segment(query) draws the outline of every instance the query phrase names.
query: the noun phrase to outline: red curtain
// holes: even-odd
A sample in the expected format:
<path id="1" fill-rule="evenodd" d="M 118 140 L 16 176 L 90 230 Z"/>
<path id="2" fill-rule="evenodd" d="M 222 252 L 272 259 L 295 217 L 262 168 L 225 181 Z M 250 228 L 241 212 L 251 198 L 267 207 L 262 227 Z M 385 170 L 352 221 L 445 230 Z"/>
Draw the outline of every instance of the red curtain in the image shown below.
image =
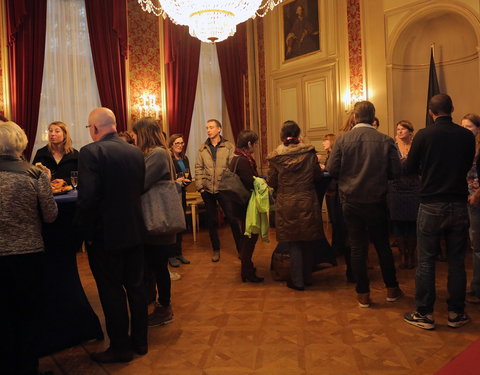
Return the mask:
<path id="1" fill-rule="evenodd" d="M 245 100 L 245 82 L 248 70 L 246 31 L 246 24 L 245 22 L 237 26 L 237 31 L 234 36 L 227 39 L 217 44 L 217 50 L 223 90 L 233 134 L 236 139 L 240 131 L 245 128 L 245 117 L 244 112 Z"/>
<path id="2" fill-rule="evenodd" d="M 190 36 L 187 27 L 173 24 L 167 17 L 164 23 L 164 36 L 167 94 L 167 112 L 170 134 L 179 133 L 183 134 L 185 143 L 187 144 L 190 130 L 195 99 L 199 66 L 200 52 L 200 41 L 196 38 Z"/>
<path id="3" fill-rule="evenodd" d="M 102 106 L 109 108 L 114 112 L 117 122 L 117 128 L 119 132 L 127 130 L 127 114 L 125 62 L 127 58 L 128 43 L 127 34 L 127 7 L 126 0 L 85 0 L 86 11 L 91 49 L 99 94 Z"/>
<path id="4" fill-rule="evenodd" d="M 25 154 L 26 160 L 30 159 L 35 140 L 38 123 L 39 108 L 43 73 L 45 46 L 47 0 L 6 0 L 8 48 L 9 52 L 10 84 L 12 107 L 12 119 L 24 129 L 29 141 Z"/>

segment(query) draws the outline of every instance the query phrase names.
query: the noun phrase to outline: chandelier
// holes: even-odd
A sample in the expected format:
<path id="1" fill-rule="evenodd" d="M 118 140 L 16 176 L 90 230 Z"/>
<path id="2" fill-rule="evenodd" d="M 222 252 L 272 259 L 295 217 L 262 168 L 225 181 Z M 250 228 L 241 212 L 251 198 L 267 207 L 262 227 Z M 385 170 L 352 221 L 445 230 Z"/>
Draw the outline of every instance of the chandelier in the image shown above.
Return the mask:
<path id="1" fill-rule="evenodd" d="M 263 17 L 270 10 L 284 0 L 137 0 L 143 10 L 150 13 L 153 12 L 157 16 L 169 17 L 176 24 L 188 26 L 190 34 L 203 42 L 220 42 L 235 34 L 237 25 L 245 21 L 250 18 Z"/>

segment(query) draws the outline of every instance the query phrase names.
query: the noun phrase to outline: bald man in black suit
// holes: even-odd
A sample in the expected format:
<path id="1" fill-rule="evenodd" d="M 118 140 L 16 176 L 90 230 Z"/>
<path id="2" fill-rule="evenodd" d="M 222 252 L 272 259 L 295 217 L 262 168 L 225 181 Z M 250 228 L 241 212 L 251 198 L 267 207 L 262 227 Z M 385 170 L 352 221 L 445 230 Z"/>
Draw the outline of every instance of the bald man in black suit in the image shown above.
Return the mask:
<path id="1" fill-rule="evenodd" d="M 107 332 L 110 339 L 110 347 L 104 352 L 92 354 L 92 359 L 100 363 L 127 362 L 133 359 L 133 353 L 146 354 L 148 350 L 147 341 L 147 306 L 143 278 L 144 267 L 143 246 L 145 230 L 141 209 L 141 196 L 144 184 L 145 168 L 143 155 L 139 149 L 120 139 L 117 134 L 115 116 L 108 108 L 97 108 L 91 112 L 88 118 L 90 135 L 94 142 L 85 146 L 80 150 L 79 161 L 79 173 L 77 222 L 87 246 L 89 263 L 96 282 L 103 310 L 105 315 Z M 129 337 L 129 324 L 132 329 Z M 128 313 L 130 308 L 130 320 Z"/>

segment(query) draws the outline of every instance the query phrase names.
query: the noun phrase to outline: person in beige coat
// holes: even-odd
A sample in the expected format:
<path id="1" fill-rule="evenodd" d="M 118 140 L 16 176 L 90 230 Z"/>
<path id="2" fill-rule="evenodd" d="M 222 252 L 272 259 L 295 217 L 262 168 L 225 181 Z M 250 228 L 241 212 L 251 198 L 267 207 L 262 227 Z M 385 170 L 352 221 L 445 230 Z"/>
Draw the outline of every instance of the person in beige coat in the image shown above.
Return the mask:
<path id="1" fill-rule="evenodd" d="M 207 222 L 213 251 L 212 262 L 218 262 L 220 258 L 220 243 L 217 232 L 218 218 L 216 207 L 218 201 L 225 215 L 226 220 L 230 225 L 235 242 L 237 251 L 240 253 L 242 237 L 239 224 L 232 214 L 232 207 L 231 202 L 220 194 L 218 188 L 223 171 L 228 168 L 234 155 L 235 146 L 221 136 L 221 124 L 218 120 L 212 119 L 207 121 L 206 127 L 208 139 L 201 146 L 198 153 L 195 165 L 195 182 L 197 190 L 201 193 L 202 199 L 204 200 L 207 213 Z"/>

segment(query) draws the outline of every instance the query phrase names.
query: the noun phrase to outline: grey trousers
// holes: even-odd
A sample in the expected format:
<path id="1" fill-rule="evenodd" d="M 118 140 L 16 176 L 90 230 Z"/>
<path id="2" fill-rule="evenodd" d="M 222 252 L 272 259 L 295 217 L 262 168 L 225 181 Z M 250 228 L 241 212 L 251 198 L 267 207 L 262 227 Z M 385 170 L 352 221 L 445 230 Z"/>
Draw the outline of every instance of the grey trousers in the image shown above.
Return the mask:
<path id="1" fill-rule="evenodd" d="M 288 242 L 289 253 L 291 258 L 290 275 L 291 280 L 295 286 L 300 287 L 304 287 L 305 283 L 310 284 L 312 283 L 313 255 L 313 249 L 311 241 L 296 241 L 294 242 Z"/>

